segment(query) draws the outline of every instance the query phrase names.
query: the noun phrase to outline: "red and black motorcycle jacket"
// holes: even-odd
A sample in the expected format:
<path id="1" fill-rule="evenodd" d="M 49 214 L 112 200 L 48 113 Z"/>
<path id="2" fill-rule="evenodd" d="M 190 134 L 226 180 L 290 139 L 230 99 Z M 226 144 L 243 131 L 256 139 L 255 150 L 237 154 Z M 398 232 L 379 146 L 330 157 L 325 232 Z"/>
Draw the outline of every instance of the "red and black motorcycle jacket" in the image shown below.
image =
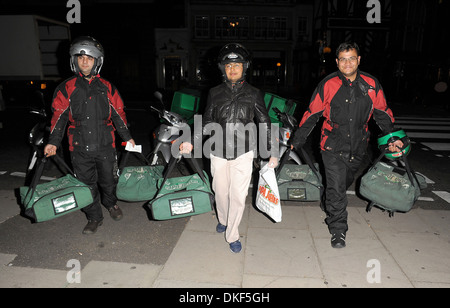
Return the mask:
<path id="1" fill-rule="evenodd" d="M 48 144 L 59 146 L 63 138 L 66 125 L 69 123 L 67 131 L 70 151 L 76 151 L 91 152 L 107 150 L 115 147 L 115 133 L 116 128 L 122 140 L 127 141 L 131 139 L 131 135 L 128 129 L 126 117 L 124 110 L 124 104 L 117 89 L 111 83 L 97 75 L 90 82 L 79 74 L 72 77 L 63 82 L 56 88 L 52 104 L 53 115 L 51 121 L 51 131 Z"/>
<path id="2" fill-rule="evenodd" d="M 344 77 L 340 71 L 330 74 L 321 81 L 313 93 L 310 103 L 300 122 L 299 127 L 295 133 L 292 143 L 296 148 L 304 145 L 308 136 L 321 116 L 325 118 L 322 126 L 320 146 L 322 151 L 328 151 L 350 157 L 354 155 L 361 156 L 366 153 L 369 138 L 368 123 L 372 115 L 383 133 L 387 134 L 393 130 L 394 120 L 392 111 L 388 108 L 382 88 L 377 79 L 366 73 L 358 70 L 357 76 L 352 83 Z"/>

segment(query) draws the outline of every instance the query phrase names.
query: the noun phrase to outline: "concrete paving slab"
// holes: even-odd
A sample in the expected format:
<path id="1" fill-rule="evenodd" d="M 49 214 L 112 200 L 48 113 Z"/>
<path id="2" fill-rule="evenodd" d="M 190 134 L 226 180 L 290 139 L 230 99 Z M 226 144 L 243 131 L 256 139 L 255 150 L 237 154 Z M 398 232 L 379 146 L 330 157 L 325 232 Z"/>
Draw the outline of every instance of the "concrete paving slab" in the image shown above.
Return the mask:
<path id="1" fill-rule="evenodd" d="M 68 286 L 67 277 L 67 271 L 42 269 L 38 268 L 22 267 L 17 267 L 13 265 L 16 255 L 10 254 L 0 254 L 0 288 L 62 288 Z"/>
<path id="2" fill-rule="evenodd" d="M 244 274 L 243 279 L 243 287 L 246 288 L 326 288 L 327 286 L 325 283 L 324 279 L 314 278 L 285 277 L 275 276 L 258 275 L 248 274 Z"/>
<path id="3" fill-rule="evenodd" d="M 10 254 L 6 254 L 0 253 L 0 266 L 2 266 L 9 265 L 17 256 L 18 255 Z"/>
<path id="4" fill-rule="evenodd" d="M 419 232 L 411 233 L 401 233 L 377 232 L 378 236 L 380 240 L 390 253 L 405 273 L 413 283 L 417 282 L 442 283 L 450 284 L 450 244 L 439 236 L 433 233 L 423 233 Z"/>
<path id="5" fill-rule="evenodd" d="M 136 264 L 116 262 L 95 261 L 91 261 L 81 270 L 79 283 L 75 282 L 69 284 L 68 288 L 142 288 L 151 287 L 156 279 L 162 267 L 161 265 L 145 264 Z"/>
<path id="6" fill-rule="evenodd" d="M 323 277 L 312 240 L 309 231 L 304 230 L 288 229 L 249 228 L 246 250 L 245 267 L 244 273 L 248 274 L 287 277 L 312 278 L 321 278 Z"/>
<path id="7" fill-rule="evenodd" d="M 225 240 L 223 234 L 185 230 L 182 234 L 176 246 L 161 272 L 155 285 L 162 285 L 163 281 L 171 280 L 177 283 L 181 281 L 199 283 L 210 283 L 222 285 L 241 287 L 242 279 L 244 257 L 244 253 L 234 254 L 229 249 L 229 245 Z M 245 250 L 246 241 L 245 237 L 241 237 L 241 241 Z"/>
<path id="8" fill-rule="evenodd" d="M 370 239 L 363 239 L 356 237 L 348 237 L 346 243 L 346 248 L 340 249 L 335 249 L 331 247 L 329 238 L 325 239 L 315 239 L 315 243 L 322 271 L 329 287 L 342 287 L 363 288 L 380 287 L 385 288 L 408 287 L 413 287 L 408 278 L 403 272 L 402 268 L 398 265 L 396 261 L 385 248 L 376 238 Z"/>
<path id="9" fill-rule="evenodd" d="M 19 214 L 20 214 L 20 206 L 18 203 L 17 196 L 16 198 L 14 190 L 0 190 L 0 223 L 1 223 Z"/>
<path id="10" fill-rule="evenodd" d="M 450 211 L 437 210 L 429 211 L 431 210 L 416 209 L 415 212 L 427 225 L 431 227 L 432 232 L 445 240 L 450 244 Z"/>
<path id="11" fill-rule="evenodd" d="M 390 232 L 394 233 L 407 232 L 431 232 L 430 226 L 425 223 L 420 217 L 417 210 L 413 210 L 407 213 L 395 213 L 393 217 L 389 217 L 388 213 L 375 208 L 370 212 L 367 213 L 364 209 L 358 208 L 358 210 L 361 215 L 375 232 L 381 231 L 382 232 Z"/>
<path id="12" fill-rule="evenodd" d="M 252 206 L 249 206 L 249 226 L 256 228 L 279 229 L 284 229 L 289 228 L 306 230 L 308 227 L 308 225 L 303 212 L 303 207 L 299 206 L 286 206 L 282 204 L 282 221 L 277 223 L 276 223 L 270 218 L 268 216 Z"/>
<path id="13" fill-rule="evenodd" d="M 66 271 L 34 268 L 18 267 L 8 267 L 0 270 L 1 277 L 0 282 L 0 288 L 63 288 L 68 285 L 66 277 L 67 273 Z"/>
<path id="14" fill-rule="evenodd" d="M 327 215 L 320 209 L 318 201 L 316 204 L 312 203 L 307 203 L 309 204 L 303 207 L 304 214 L 308 225 L 308 228 L 314 238 L 330 238 L 330 236 L 327 225 L 324 221 Z"/>
<path id="15" fill-rule="evenodd" d="M 156 288 L 193 288 L 197 289 L 206 288 L 210 289 L 211 288 L 215 289 L 216 288 L 238 288 L 238 286 L 234 285 L 221 284 L 209 282 L 208 283 L 192 281 L 183 281 L 171 280 L 159 279 L 154 283 L 153 287 Z"/>

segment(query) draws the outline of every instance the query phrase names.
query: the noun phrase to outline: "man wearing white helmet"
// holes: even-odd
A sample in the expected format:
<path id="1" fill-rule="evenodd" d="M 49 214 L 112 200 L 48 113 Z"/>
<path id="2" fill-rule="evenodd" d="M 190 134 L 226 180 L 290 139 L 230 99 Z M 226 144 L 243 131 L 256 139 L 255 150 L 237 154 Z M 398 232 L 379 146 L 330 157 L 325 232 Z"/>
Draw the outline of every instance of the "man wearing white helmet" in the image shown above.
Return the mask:
<path id="1" fill-rule="evenodd" d="M 123 101 L 116 87 L 99 75 L 104 59 L 104 50 L 100 43 L 92 37 L 86 36 L 74 40 L 70 48 L 70 65 L 74 75 L 62 83 L 56 88 L 52 104 L 53 113 L 49 141 L 44 150 L 44 154 L 48 156 L 54 156 L 64 136 L 65 126 L 69 123 L 67 131 L 69 146 L 73 168 L 78 179 L 91 187 L 95 202 L 83 209 L 88 219 L 88 223 L 83 230 L 83 234 L 91 234 L 96 232 L 98 227 L 102 224 L 103 216 L 100 201 L 106 207 L 114 220 L 120 220 L 123 215 L 121 210 L 118 206 L 115 192 L 118 178 L 117 173 L 118 169 L 115 146 L 115 129 L 122 139 L 129 142 L 134 146 L 135 144 L 128 129 Z"/>

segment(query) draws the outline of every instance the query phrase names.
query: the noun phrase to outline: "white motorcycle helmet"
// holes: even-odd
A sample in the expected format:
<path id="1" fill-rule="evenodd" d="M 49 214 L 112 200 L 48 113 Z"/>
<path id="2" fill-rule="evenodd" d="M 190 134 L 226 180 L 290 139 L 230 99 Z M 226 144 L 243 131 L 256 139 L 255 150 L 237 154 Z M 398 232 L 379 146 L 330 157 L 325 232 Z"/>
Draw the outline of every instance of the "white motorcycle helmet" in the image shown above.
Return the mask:
<path id="1" fill-rule="evenodd" d="M 78 65 L 77 57 L 80 55 L 85 55 L 93 57 L 95 61 L 94 65 L 91 71 L 90 76 L 99 74 L 103 64 L 104 60 L 104 50 L 101 44 L 95 39 L 89 36 L 82 36 L 75 39 L 72 43 L 69 50 L 70 56 L 70 64 L 72 72 L 78 75 L 80 72 Z"/>

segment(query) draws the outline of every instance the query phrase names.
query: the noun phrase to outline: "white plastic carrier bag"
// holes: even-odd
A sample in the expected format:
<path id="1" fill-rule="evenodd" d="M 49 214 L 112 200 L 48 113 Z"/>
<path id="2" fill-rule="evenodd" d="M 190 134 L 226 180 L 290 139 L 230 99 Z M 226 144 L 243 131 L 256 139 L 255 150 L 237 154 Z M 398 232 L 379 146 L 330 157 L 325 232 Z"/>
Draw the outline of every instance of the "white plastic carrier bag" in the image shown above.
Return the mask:
<path id="1" fill-rule="evenodd" d="M 259 173 L 258 189 L 256 199 L 256 207 L 261 211 L 265 213 L 276 222 L 281 222 L 282 218 L 282 214 L 280 197 L 278 187 L 277 181 L 274 168 L 270 168 L 266 165 L 262 167 Z"/>

